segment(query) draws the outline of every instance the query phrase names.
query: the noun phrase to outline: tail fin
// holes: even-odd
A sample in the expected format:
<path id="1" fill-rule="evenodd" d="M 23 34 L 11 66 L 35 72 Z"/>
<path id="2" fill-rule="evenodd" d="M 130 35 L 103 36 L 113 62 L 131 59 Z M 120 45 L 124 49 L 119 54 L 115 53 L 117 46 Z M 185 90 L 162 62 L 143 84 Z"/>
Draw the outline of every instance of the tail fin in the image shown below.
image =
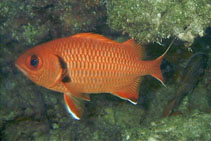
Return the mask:
<path id="1" fill-rule="evenodd" d="M 164 81 L 160 67 L 162 61 L 165 55 L 168 51 L 172 45 L 175 39 L 175 37 L 171 42 L 167 49 L 166 50 L 161 56 L 156 59 L 152 61 L 153 65 L 153 72 L 150 74 L 162 83 L 162 86 L 163 84 L 166 88 L 166 84 L 165 86 Z"/>

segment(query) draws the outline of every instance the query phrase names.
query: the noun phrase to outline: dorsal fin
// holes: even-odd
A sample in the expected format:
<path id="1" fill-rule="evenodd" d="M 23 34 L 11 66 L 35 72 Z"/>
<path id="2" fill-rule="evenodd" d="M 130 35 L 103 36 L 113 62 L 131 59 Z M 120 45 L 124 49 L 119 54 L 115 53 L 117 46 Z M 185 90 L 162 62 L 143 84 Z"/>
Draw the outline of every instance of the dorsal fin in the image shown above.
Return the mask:
<path id="1" fill-rule="evenodd" d="M 142 59 L 144 55 L 144 50 L 142 46 L 135 43 L 136 42 L 132 39 L 129 40 L 124 42 L 121 44 L 125 45 L 125 48 L 129 51 L 133 53 L 137 58 L 138 56 L 138 59 Z"/>
<path id="2" fill-rule="evenodd" d="M 91 39 L 103 41 L 113 43 L 117 43 L 118 45 L 118 42 L 112 40 L 103 36 L 98 34 L 88 33 L 78 33 L 80 34 L 73 35 L 72 38 L 82 38 Z"/>

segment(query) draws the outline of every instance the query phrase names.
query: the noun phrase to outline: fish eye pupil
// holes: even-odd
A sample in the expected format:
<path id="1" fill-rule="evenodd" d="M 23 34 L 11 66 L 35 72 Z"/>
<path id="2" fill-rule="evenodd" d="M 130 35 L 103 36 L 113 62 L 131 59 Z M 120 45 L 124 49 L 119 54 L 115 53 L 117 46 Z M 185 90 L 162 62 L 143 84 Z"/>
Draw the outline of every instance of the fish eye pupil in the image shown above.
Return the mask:
<path id="1" fill-rule="evenodd" d="M 30 65 L 34 67 L 37 67 L 39 63 L 39 59 L 36 55 L 32 55 L 31 58 Z"/>

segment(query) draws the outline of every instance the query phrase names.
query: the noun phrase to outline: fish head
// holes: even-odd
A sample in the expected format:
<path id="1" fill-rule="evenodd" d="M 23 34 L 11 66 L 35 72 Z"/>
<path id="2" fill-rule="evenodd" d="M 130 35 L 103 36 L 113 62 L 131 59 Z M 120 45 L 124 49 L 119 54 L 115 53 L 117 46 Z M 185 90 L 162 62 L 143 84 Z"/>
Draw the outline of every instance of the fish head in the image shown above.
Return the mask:
<path id="1" fill-rule="evenodd" d="M 54 55 L 52 51 L 41 46 L 37 46 L 28 50 L 19 57 L 17 59 L 15 63 L 16 67 L 25 75 L 31 80 L 37 84 L 47 88 L 49 88 L 56 83 L 56 82 L 59 78 L 61 74 L 61 68 L 58 59 L 56 55 Z"/>

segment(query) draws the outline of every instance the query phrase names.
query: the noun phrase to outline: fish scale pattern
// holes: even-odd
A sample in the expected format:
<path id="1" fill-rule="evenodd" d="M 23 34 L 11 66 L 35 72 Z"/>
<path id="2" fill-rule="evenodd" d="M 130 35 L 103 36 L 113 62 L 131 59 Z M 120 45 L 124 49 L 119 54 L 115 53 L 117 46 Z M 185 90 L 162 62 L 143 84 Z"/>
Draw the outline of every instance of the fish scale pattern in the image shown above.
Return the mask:
<path id="1" fill-rule="evenodd" d="M 82 33 L 68 37 L 54 40 L 35 47 L 27 51 L 16 60 L 16 66 L 34 82 L 44 87 L 64 93 L 64 98 L 68 111 L 75 119 L 79 120 L 83 112 L 82 107 L 81 99 L 89 101 L 90 99 L 89 95 L 83 93 L 111 93 L 136 105 L 138 98 L 139 88 L 140 80 L 141 82 L 140 76 L 147 75 L 151 75 L 159 80 L 164 86 L 162 74 L 160 68 L 161 61 L 173 42 L 170 45 L 166 51 L 161 56 L 154 60 L 146 61 L 141 60 L 143 55 L 140 48 L 132 39 L 122 43 L 118 43 L 100 35 L 88 33 Z M 34 75 L 37 76 L 38 80 L 34 78 Z"/>
<path id="2" fill-rule="evenodd" d="M 68 72 L 71 78 L 71 84 L 78 89 L 83 90 L 84 93 L 101 92 L 110 92 L 114 90 L 114 89 L 118 90 L 125 86 L 125 84 L 132 83 L 139 76 L 138 72 L 139 68 L 139 61 L 136 57 L 132 57 L 131 52 L 126 50 L 120 43 L 116 43 L 104 42 L 104 40 L 94 41 L 91 39 L 82 40 L 81 38 L 72 39 L 68 39 L 68 43 L 64 43 L 62 47 L 60 45 L 60 51 L 65 61 L 68 65 Z"/>

